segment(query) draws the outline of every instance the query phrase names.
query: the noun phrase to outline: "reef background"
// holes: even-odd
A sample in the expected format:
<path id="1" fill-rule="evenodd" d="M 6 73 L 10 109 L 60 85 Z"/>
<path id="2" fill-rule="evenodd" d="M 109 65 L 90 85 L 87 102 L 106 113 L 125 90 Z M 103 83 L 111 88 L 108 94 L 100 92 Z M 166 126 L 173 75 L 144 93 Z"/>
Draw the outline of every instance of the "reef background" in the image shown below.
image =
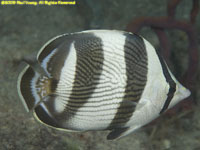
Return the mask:
<path id="1" fill-rule="evenodd" d="M 36 121 L 31 114 L 26 112 L 18 96 L 16 87 L 17 77 L 23 67 L 20 63 L 23 57 L 35 54 L 48 40 L 60 34 L 98 28 L 101 29 L 112 29 L 125 30 L 127 25 L 134 17 L 145 16 L 161 16 L 166 15 L 166 10 L 167 0 L 99 0 L 83 0 L 79 2 L 76 6 L 19 6 L 0 6 L 0 150 L 29 150 L 42 149 L 51 150 L 55 149 L 62 150 L 151 150 L 196 150 L 200 149 L 200 111 L 199 107 L 200 99 L 200 68 L 196 84 L 197 95 L 194 102 L 188 103 L 188 109 L 176 109 L 163 115 L 157 120 L 134 133 L 119 140 L 115 141 L 107 141 L 106 137 L 109 131 L 99 132 L 71 133 L 58 131 L 44 126 Z M 170 37 L 170 41 L 172 46 L 172 55 L 170 58 L 170 67 L 175 76 L 181 76 L 186 70 L 188 54 L 187 50 L 188 42 L 187 36 L 181 31 L 174 30 L 167 33 Z M 184 0 L 178 5 L 176 17 L 182 19 L 188 19 L 190 10 L 192 6 L 192 1 Z M 149 28 L 145 28 L 139 33 L 152 43 L 155 47 L 159 48 L 159 43 L 156 36 Z M 198 43 L 200 43 L 200 15 L 198 15 L 195 25 L 197 29 Z"/>

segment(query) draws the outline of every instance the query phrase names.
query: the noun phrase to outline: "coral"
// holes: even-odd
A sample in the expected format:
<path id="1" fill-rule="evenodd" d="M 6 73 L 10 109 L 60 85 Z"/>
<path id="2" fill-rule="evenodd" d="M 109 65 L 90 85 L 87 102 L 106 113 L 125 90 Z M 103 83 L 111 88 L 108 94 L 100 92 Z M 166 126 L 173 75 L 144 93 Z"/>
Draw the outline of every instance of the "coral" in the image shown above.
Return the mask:
<path id="1" fill-rule="evenodd" d="M 179 20 L 175 17 L 176 11 L 176 7 L 180 4 L 181 0 L 168 0 L 167 11 L 167 16 L 157 17 L 142 17 L 134 18 L 127 26 L 127 31 L 135 33 L 137 33 L 144 27 L 150 27 L 156 34 L 159 40 L 161 49 L 166 61 L 168 62 L 169 61 L 169 57 L 171 53 L 171 48 L 170 44 L 169 39 L 166 34 L 166 29 L 176 29 L 185 32 L 188 38 L 189 45 L 188 50 L 189 55 L 188 59 L 188 67 L 186 71 L 180 80 L 182 81 L 184 85 L 188 87 L 192 92 L 193 93 L 191 97 L 189 98 L 195 102 L 196 85 L 195 83 L 197 79 L 198 69 L 198 51 L 197 32 L 195 28 L 195 23 L 199 8 L 199 0 L 195 0 L 191 1 L 193 2 L 192 8 L 190 14 L 190 20 Z"/>

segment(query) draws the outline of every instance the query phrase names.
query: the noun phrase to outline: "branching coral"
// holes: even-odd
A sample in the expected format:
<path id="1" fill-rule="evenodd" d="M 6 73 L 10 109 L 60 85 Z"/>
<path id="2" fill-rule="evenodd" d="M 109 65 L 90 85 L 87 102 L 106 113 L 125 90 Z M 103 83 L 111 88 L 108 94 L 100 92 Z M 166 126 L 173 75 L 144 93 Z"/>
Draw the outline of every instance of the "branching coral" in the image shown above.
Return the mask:
<path id="1" fill-rule="evenodd" d="M 182 0 L 170 0 L 168 1 L 167 10 L 167 16 L 157 17 L 142 17 L 134 18 L 132 22 L 129 23 L 127 27 L 127 31 L 135 33 L 139 32 L 142 28 L 146 26 L 151 28 L 156 34 L 159 40 L 162 51 L 166 60 L 167 60 L 168 62 L 171 51 L 171 46 L 165 31 L 167 29 L 177 29 L 182 31 L 186 33 L 188 38 L 189 44 L 188 50 L 189 56 L 189 61 L 188 67 L 186 71 L 181 80 L 182 80 L 187 87 L 190 88 L 193 94 L 193 101 L 195 98 L 194 99 L 195 91 L 195 84 L 197 76 L 198 66 L 198 53 L 197 32 L 194 25 L 195 23 L 199 8 L 199 0 L 193 0 L 193 5 L 190 14 L 190 20 L 186 21 L 187 20 L 179 20 L 175 18 L 176 10 L 176 8 L 181 1 Z"/>

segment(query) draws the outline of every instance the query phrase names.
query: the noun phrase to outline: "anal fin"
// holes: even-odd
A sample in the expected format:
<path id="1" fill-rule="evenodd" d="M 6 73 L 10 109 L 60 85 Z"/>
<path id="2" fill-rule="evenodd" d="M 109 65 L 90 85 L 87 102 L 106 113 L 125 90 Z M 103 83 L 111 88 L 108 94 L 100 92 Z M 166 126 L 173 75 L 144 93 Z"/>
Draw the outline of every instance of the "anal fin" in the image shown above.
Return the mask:
<path id="1" fill-rule="evenodd" d="M 126 128 L 117 128 L 110 132 L 107 137 L 107 140 L 113 140 L 121 137 L 127 134 L 124 133 L 129 130 L 129 127 L 124 127 Z"/>

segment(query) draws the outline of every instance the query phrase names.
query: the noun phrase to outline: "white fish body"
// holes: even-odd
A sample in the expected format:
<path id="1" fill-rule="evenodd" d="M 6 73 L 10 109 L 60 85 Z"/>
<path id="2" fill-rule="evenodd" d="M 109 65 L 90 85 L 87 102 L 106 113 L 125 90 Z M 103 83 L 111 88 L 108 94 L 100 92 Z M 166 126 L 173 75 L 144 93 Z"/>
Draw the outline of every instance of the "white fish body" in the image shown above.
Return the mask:
<path id="1" fill-rule="evenodd" d="M 33 110 L 34 115 L 38 120 L 46 125 L 59 129 L 74 131 L 105 130 L 113 130 L 106 139 L 114 139 L 125 136 L 130 133 L 151 121 L 183 99 L 190 95 L 190 91 L 183 87 L 175 78 L 169 70 L 166 64 L 158 52 L 154 49 L 150 43 L 143 38 L 137 35 L 125 32 L 113 30 L 91 30 L 70 34 L 65 34 L 57 37 L 51 40 L 41 48 L 37 56 L 37 65 L 28 64 L 18 77 L 18 91 L 21 99 L 27 111 Z"/>

